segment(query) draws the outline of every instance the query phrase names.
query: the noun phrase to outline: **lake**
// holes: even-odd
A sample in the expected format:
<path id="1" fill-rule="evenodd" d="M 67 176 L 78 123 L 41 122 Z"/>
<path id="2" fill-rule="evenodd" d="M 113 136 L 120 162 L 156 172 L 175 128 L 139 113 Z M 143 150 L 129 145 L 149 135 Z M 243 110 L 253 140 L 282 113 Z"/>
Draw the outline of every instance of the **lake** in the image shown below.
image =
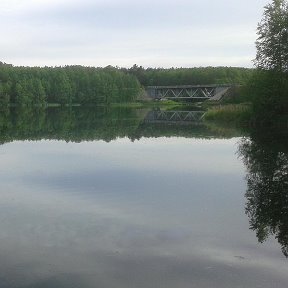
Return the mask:
<path id="1" fill-rule="evenodd" d="M 286 287 L 288 283 L 287 253 L 288 249 L 288 149 L 286 131 L 266 128 L 242 131 L 232 128 L 202 123 L 202 111 L 190 109 L 164 111 L 158 108 L 153 110 L 140 109 L 96 107 L 86 108 L 75 107 L 42 109 L 12 108 L 1 112 L 0 121 L 1 140 L 0 153 L 0 288 L 52 287 L 61 288 L 81 287 L 85 288 L 170 287 L 184 288 L 189 287 L 230 287 Z"/>

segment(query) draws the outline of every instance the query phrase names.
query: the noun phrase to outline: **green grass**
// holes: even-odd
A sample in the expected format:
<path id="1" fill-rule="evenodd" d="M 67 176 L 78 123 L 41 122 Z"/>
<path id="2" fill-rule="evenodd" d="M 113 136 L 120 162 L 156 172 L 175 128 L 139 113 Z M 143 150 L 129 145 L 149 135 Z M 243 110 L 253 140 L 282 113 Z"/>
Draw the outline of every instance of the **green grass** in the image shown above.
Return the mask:
<path id="1" fill-rule="evenodd" d="M 139 108 L 152 108 L 156 107 L 167 108 L 172 109 L 170 108 L 176 107 L 183 106 L 183 103 L 170 100 L 164 101 L 143 101 L 139 100 L 135 102 L 121 103 L 111 103 L 111 106 L 116 107 L 120 107 Z"/>
<path id="2" fill-rule="evenodd" d="M 228 105 L 221 105 L 208 108 L 207 112 L 204 114 L 203 119 L 206 121 L 213 121 L 225 123 L 230 124 L 238 124 L 240 125 L 246 123 L 244 122 L 248 122 L 251 116 L 252 110 L 251 106 L 247 104 L 230 104 Z"/>

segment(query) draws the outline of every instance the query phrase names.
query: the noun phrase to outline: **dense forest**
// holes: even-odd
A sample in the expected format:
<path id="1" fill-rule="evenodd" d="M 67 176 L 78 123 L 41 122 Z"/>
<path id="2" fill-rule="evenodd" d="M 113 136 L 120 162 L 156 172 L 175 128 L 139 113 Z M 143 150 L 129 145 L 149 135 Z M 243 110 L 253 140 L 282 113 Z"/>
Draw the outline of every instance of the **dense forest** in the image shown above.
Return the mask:
<path id="1" fill-rule="evenodd" d="M 126 73 L 136 76 L 140 83 L 144 86 L 186 85 L 209 84 L 246 84 L 249 80 L 253 74 L 254 69 L 243 68 L 235 67 L 206 67 L 184 68 L 171 68 L 167 69 L 159 68 L 144 68 L 135 64 L 131 68 L 127 69 L 123 68 L 121 70 Z"/>
<path id="2" fill-rule="evenodd" d="M 22 105 L 32 105 L 52 103 L 67 104 L 104 104 L 128 102 L 134 101 L 141 90 L 139 82 L 135 76 L 123 72 L 118 69 L 109 66 L 104 68 L 97 68 L 77 66 L 54 67 L 56 68 L 46 67 L 42 68 L 36 67 L 16 67 L 2 63 L 0 63 L 0 103 L 3 105 L 10 103 Z"/>
<path id="3" fill-rule="evenodd" d="M 135 65 L 129 69 L 109 66 L 104 68 L 96 68 L 79 66 L 51 67 L 18 67 L 0 62 L 0 105 L 5 105 L 10 103 L 22 105 L 32 105 L 53 103 L 64 104 L 100 104 L 121 103 L 134 102 L 146 86 L 155 85 L 181 85 L 229 83 L 233 84 L 245 84 L 250 78 L 253 72 L 252 69 L 228 67 L 183 68 L 172 68 L 168 69 L 154 68 L 145 68 Z"/>

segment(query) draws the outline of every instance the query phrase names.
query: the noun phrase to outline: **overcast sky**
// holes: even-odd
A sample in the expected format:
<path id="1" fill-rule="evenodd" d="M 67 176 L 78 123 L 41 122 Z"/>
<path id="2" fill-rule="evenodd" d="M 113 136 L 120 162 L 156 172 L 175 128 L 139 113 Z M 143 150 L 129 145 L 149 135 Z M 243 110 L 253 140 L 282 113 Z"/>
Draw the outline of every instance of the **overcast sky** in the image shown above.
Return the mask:
<path id="1" fill-rule="evenodd" d="M 184 67 L 207 66 L 236 66 L 251 67 L 255 52 L 256 29 L 257 23 L 261 20 L 264 6 L 271 1 L 266 0 L 136 0 L 0 0 L 0 61 L 16 65 L 35 66 L 54 66 L 78 64 L 88 66 L 105 66 L 110 65 L 124 67 L 129 67 L 136 63 L 145 67 Z"/>

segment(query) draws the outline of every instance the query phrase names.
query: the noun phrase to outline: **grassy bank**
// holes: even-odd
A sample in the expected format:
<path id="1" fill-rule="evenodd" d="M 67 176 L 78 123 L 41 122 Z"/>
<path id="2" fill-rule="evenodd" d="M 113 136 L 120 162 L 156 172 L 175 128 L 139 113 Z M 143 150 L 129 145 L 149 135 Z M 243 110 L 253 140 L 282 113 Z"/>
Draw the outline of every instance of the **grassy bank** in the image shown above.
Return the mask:
<path id="1" fill-rule="evenodd" d="M 247 123 L 251 120 L 252 110 L 251 105 L 247 104 L 230 104 L 226 105 L 221 105 L 215 106 L 208 108 L 207 112 L 204 114 L 203 119 L 208 122 L 212 121 L 214 122 L 218 122 L 237 125 L 242 125 Z"/>
<path id="2" fill-rule="evenodd" d="M 180 102 L 176 102 L 171 100 L 166 100 L 168 101 L 141 101 L 126 103 L 112 103 L 111 106 L 114 107 L 120 107 L 139 108 L 153 108 L 157 107 L 164 108 L 170 108 L 182 106 L 184 105 L 184 106 L 186 105 Z"/>

